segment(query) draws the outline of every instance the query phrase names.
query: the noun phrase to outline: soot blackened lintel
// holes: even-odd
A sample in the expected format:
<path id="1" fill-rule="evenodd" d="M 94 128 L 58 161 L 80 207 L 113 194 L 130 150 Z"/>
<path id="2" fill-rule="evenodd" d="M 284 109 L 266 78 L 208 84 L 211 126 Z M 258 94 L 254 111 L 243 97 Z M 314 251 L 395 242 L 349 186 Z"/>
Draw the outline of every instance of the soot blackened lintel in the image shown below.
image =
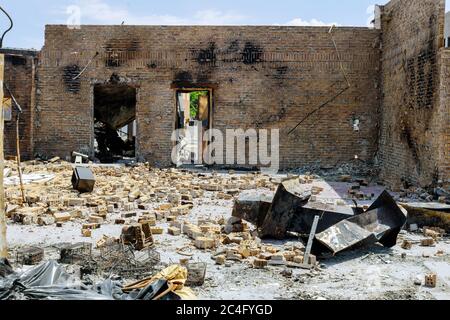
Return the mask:
<path id="1" fill-rule="evenodd" d="M 193 82 L 173 81 L 171 85 L 171 89 L 179 90 L 188 89 L 211 89 L 215 90 L 220 86 L 216 83 L 209 83 Z"/>
<path id="2" fill-rule="evenodd" d="M 6 55 L 5 58 L 6 61 L 10 61 L 13 66 L 26 66 L 27 62 L 27 60 L 25 57 L 16 55 Z"/>
<path id="3" fill-rule="evenodd" d="M 209 82 L 207 78 L 207 77 L 202 78 L 200 77 L 196 80 L 195 81 L 191 73 L 187 71 L 183 71 L 178 73 L 177 73 L 174 80 L 171 85 L 172 90 L 173 89 L 182 89 L 203 88 L 216 89 L 218 86 L 218 84 Z"/>

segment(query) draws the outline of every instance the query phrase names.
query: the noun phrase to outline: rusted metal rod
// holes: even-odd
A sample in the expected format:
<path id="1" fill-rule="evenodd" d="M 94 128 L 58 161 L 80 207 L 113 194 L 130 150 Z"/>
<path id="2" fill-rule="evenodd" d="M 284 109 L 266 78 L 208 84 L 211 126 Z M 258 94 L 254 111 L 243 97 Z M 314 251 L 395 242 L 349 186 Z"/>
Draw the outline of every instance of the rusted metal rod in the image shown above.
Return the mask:
<path id="1" fill-rule="evenodd" d="M 18 110 L 16 121 L 16 157 L 18 173 L 19 177 L 20 185 L 22 200 L 22 207 L 26 202 L 25 191 L 23 181 L 21 166 L 20 143 L 20 115 L 22 114 L 23 110 L 13 94 L 6 83 L 4 83 L 4 85 L 14 103 L 14 104 Z"/>

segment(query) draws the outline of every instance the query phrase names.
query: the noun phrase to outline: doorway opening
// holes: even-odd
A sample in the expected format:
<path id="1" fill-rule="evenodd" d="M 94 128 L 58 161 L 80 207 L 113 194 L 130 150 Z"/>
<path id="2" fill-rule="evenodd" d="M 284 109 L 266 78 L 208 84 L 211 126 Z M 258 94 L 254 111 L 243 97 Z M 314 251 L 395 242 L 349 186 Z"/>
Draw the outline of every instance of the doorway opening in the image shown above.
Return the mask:
<path id="1" fill-rule="evenodd" d="M 102 84 L 94 86 L 94 133 L 95 137 L 94 148 L 95 157 L 102 163 L 130 162 L 135 160 L 136 154 L 136 97 L 137 93 L 136 88 L 122 84 Z"/>
<path id="2" fill-rule="evenodd" d="M 212 89 L 198 89 L 189 89 L 177 90 L 176 95 L 177 106 L 176 107 L 177 112 L 176 127 L 178 133 L 177 140 L 177 166 L 196 165 L 204 165 L 204 155 L 208 142 L 203 140 L 205 132 L 211 129 L 212 115 L 211 109 L 212 101 Z"/>

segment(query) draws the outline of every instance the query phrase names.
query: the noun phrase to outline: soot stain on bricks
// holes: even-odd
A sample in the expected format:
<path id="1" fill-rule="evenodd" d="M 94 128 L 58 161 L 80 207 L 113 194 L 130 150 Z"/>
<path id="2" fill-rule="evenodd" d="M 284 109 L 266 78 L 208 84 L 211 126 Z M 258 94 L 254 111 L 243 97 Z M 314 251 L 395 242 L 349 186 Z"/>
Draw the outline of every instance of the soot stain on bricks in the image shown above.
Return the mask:
<path id="1" fill-rule="evenodd" d="M 263 49 L 259 46 L 251 42 L 246 42 L 245 46 L 242 52 L 241 51 L 242 59 L 243 63 L 248 65 L 255 64 L 261 62 L 262 62 Z"/>
<path id="2" fill-rule="evenodd" d="M 124 63 L 128 61 L 133 59 L 133 53 L 134 53 L 140 50 L 140 44 L 139 40 L 133 39 L 122 39 L 118 38 L 116 39 L 111 39 L 106 43 L 104 47 L 106 54 L 106 60 L 105 62 L 107 67 L 120 67 Z"/>
<path id="3" fill-rule="evenodd" d="M 80 73 L 81 72 L 81 68 L 77 65 L 73 64 L 75 65 L 71 65 L 64 67 L 63 72 L 63 80 L 65 84 L 67 91 L 74 93 L 78 93 L 80 90 L 81 83 L 80 78 L 75 79 Z"/>
<path id="4" fill-rule="evenodd" d="M 175 81 L 184 82 L 193 82 L 193 78 L 191 73 L 186 71 L 184 71 L 177 73 L 175 76 Z"/>
<path id="5" fill-rule="evenodd" d="M 214 42 L 210 42 L 208 47 L 206 49 L 202 49 L 198 50 L 197 57 L 196 59 L 198 63 L 203 65 L 207 64 L 211 65 L 215 65 L 217 59 L 216 50 L 216 45 Z"/>

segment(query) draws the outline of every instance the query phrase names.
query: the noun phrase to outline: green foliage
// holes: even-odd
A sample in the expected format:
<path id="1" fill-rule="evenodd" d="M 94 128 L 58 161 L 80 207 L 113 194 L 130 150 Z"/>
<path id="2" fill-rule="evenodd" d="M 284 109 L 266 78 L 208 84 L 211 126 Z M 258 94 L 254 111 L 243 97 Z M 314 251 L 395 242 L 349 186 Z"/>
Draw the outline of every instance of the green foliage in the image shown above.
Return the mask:
<path id="1" fill-rule="evenodd" d="M 196 119 L 198 115 L 199 109 L 199 98 L 202 96 L 208 96 L 208 91 L 195 91 L 190 93 L 190 115 L 191 119 Z"/>

